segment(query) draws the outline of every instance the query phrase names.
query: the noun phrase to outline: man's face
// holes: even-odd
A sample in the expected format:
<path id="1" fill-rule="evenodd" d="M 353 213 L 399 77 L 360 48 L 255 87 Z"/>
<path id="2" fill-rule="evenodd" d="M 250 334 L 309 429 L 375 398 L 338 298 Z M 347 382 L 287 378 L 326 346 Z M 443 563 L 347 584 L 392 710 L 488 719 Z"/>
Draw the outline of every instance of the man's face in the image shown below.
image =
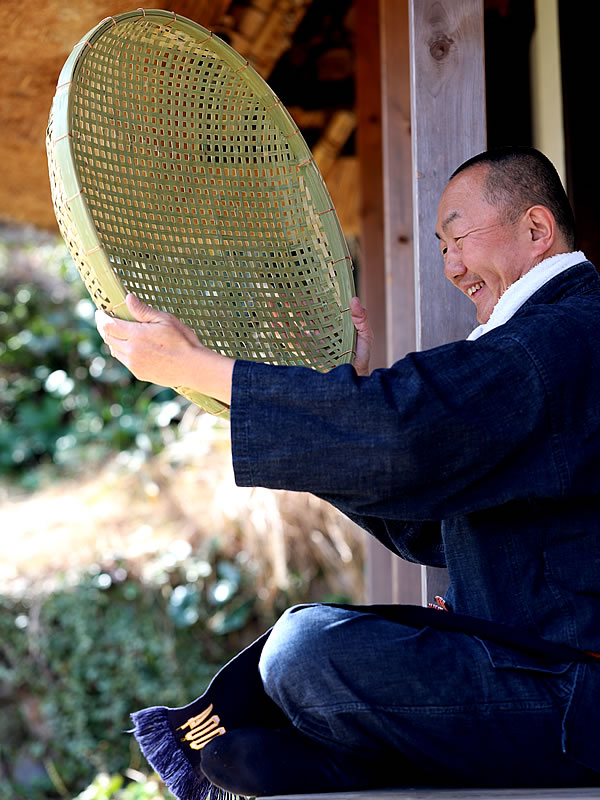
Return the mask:
<path id="1" fill-rule="evenodd" d="M 487 322 L 497 301 L 506 289 L 534 265 L 527 247 L 522 221 L 513 224 L 504 222 L 498 209 L 488 204 L 483 195 L 483 181 L 487 167 L 479 165 L 466 170 L 450 181 L 443 194 L 439 204 L 436 230 L 444 260 L 446 277 L 472 300 L 477 309 L 477 319 L 479 323 Z"/>

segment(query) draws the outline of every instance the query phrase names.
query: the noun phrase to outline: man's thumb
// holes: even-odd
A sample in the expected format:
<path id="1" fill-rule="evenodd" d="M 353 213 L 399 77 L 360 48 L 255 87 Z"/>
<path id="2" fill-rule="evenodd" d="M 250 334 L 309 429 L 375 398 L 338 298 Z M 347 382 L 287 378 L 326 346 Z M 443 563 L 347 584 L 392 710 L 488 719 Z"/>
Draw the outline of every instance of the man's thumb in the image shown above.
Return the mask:
<path id="1" fill-rule="evenodd" d="M 126 297 L 126 304 L 129 311 L 137 322 L 150 322 L 157 321 L 161 312 L 154 309 L 146 304 L 133 293 L 129 293 Z"/>

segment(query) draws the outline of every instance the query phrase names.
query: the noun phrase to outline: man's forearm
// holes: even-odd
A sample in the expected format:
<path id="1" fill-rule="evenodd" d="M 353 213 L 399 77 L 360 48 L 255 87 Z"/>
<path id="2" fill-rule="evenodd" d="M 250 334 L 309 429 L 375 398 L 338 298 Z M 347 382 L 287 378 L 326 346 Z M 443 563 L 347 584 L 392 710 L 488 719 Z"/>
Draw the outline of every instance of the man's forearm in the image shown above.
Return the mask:
<path id="1" fill-rule="evenodd" d="M 228 406 L 231 406 L 232 378 L 235 360 L 204 348 L 192 351 L 188 361 L 182 365 L 182 381 L 178 385 L 196 391 L 220 401 Z"/>

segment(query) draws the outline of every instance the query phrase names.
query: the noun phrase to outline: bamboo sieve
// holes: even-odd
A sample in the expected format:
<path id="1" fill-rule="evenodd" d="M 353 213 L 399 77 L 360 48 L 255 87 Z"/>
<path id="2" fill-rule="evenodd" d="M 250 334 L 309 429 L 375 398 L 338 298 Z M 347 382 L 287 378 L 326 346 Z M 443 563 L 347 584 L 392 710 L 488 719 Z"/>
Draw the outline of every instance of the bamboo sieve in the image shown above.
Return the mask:
<path id="1" fill-rule="evenodd" d="M 301 365 L 324 371 L 352 360 L 356 340 L 348 305 L 354 292 L 352 263 L 329 193 L 301 133 L 283 105 L 249 63 L 210 30 L 171 12 L 139 9 L 102 20 L 74 48 L 61 71 L 49 119 L 46 141 L 53 203 L 60 231 L 96 307 L 128 319 L 123 300 L 130 290 L 151 306 L 171 313 L 192 327 L 205 345 L 229 357 L 289 365 Z M 228 416 L 228 408 L 216 400 L 181 386 L 174 389 L 210 413 Z"/>

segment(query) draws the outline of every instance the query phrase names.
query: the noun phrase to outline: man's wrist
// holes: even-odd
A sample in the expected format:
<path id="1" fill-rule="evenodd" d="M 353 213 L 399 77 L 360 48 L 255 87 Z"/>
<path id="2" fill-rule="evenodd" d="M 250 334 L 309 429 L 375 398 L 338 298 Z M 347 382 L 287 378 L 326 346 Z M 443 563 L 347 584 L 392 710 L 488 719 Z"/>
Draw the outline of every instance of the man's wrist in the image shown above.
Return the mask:
<path id="1" fill-rule="evenodd" d="M 189 377 L 180 383 L 188 388 L 199 392 L 220 401 L 229 406 L 231 402 L 232 378 L 235 359 L 220 354 L 201 346 L 194 352 L 186 370 Z"/>

